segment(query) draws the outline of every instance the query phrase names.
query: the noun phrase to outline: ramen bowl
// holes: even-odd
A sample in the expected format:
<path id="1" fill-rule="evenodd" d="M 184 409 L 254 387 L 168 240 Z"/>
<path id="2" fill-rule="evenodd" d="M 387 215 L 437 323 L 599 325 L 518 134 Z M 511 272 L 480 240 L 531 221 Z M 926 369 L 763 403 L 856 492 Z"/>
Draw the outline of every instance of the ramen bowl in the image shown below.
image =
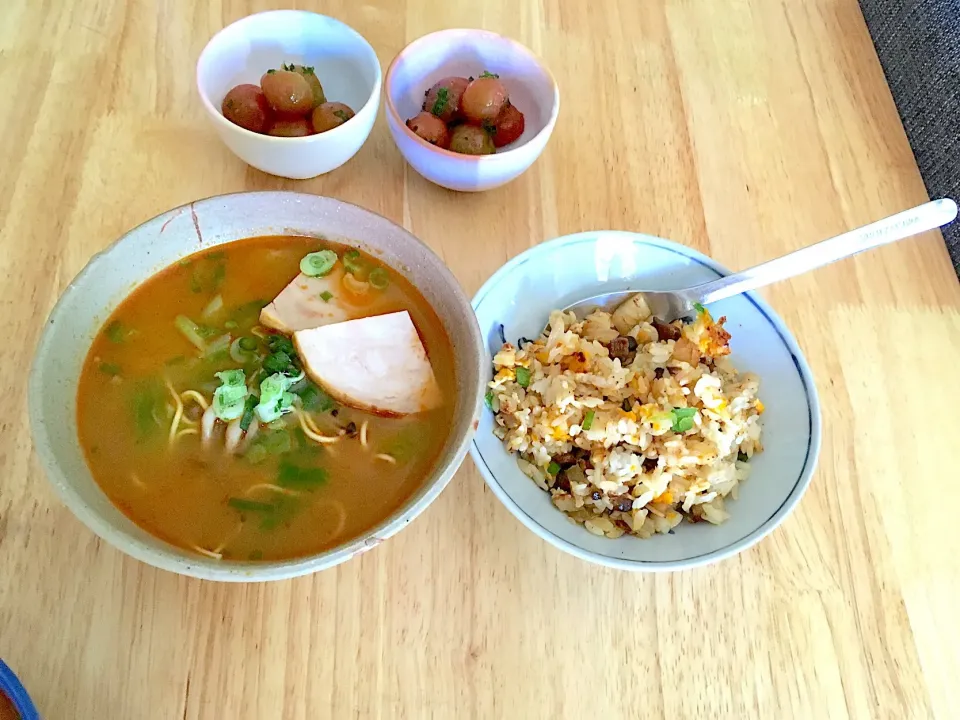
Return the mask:
<path id="1" fill-rule="evenodd" d="M 36 450 L 49 480 L 71 511 L 96 534 L 125 553 L 151 565 L 185 575 L 222 581 L 265 581 L 292 577 L 328 568 L 372 548 L 406 526 L 436 498 L 462 463 L 482 403 L 481 350 L 479 330 L 468 300 L 442 261 L 419 240 L 383 217 L 338 200 L 294 193 L 265 192 L 233 194 L 198 201 L 165 213 L 139 225 L 93 258 L 66 289 L 47 321 L 36 352 L 29 384 L 31 422 Z M 257 236 L 302 236 L 341 239 L 409 281 L 433 310 L 451 343 L 453 369 L 459 391 L 447 401 L 453 404 L 450 427 L 434 464 L 411 495 L 382 521 L 334 547 L 312 555 L 288 560 L 231 560 L 206 557 L 163 541 L 140 527 L 114 505 L 91 474 L 78 434 L 78 391 L 84 360 L 104 322 L 139 286 L 159 272 L 202 250 L 217 247 L 229 254 L 232 242 Z"/>
<path id="2" fill-rule="evenodd" d="M 596 464 L 584 469 L 590 479 L 569 492 L 582 498 L 582 507 L 593 514 L 579 525 L 553 504 L 551 496 L 522 471 L 517 459 L 494 434 L 494 412 L 484 411 L 470 452 L 491 490 L 521 523 L 554 547 L 585 560 L 618 569 L 649 572 L 685 569 L 716 562 L 749 548 L 777 528 L 798 504 L 814 473 L 820 447 L 821 429 L 820 405 L 813 376 L 794 337 L 769 305 L 755 293 L 747 293 L 706 306 L 713 318 L 726 317 L 731 362 L 739 371 L 752 373 L 759 378 L 761 449 L 744 462 L 735 454 L 738 474 L 746 464 L 750 472 L 724 501 L 729 518 L 715 525 L 687 508 L 666 519 L 680 523 L 646 538 L 593 532 L 608 522 L 627 522 L 617 506 L 602 508 L 604 485 L 617 495 L 622 492 L 612 477 L 634 483 L 628 517 L 641 525 L 627 528 L 639 534 L 652 519 L 646 514 L 646 483 L 670 482 L 654 468 L 615 465 L 597 452 L 589 460 L 601 463 L 603 484 L 591 493 Z M 603 293 L 632 289 L 669 290 L 690 287 L 729 274 L 725 268 L 703 254 L 679 244 L 646 235 L 621 232 L 588 232 L 543 243 L 514 258 L 492 276 L 472 300 L 484 339 L 486 380 L 492 380 L 492 359 L 505 340 L 517 346 L 540 335 L 552 311 Z M 679 477 L 690 477 L 691 463 L 700 461 L 684 428 L 671 430 L 668 425 L 657 439 L 641 448 L 621 443 L 608 429 L 601 438 L 625 453 L 643 453 L 652 461 L 672 453 L 667 444 L 687 443 L 676 453 Z M 647 380 L 644 362 L 656 363 L 645 339 L 634 388 L 645 382 L 658 393 L 656 382 Z M 638 420 L 656 404 L 649 393 L 643 406 L 636 402 Z M 705 466 L 734 461 L 715 452 L 703 460 Z M 554 413 L 553 406 L 546 409 L 556 428 L 571 406 Z M 588 423 L 603 422 L 600 433 L 610 427 L 597 410 Z M 538 387 L 537 373 L 526 370 L 530 389 Z M 569 435 L 599 428 L 578 426 Z M 698 387 L 686 388 L 689 398 L 697 397 Z M 696 400 L 677 401 L 685 407 L 695 407 Z M 664 514 L 663 506 L 653 502 L 654 511 Z M 699 421 L 710 422 L 700 410 Z M 624 422 L 632 414 L 623 409 Z M 737 419 L 728 413 L 730 425 Z M 635 432 L 624 428 L 625 437 Z"/>

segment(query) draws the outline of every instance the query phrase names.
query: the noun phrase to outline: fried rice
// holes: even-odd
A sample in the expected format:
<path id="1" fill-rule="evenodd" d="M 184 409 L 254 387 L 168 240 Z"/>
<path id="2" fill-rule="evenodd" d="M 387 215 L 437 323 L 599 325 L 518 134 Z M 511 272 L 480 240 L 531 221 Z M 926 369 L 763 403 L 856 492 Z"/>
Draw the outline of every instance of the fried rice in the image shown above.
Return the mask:
<path id="1" fill-rule="evenodd" d="M 494 358 L 494 375 L 485 399 L 495 415 L 494 431 L 510 452 L 517 452 L 520 468 L 542 489 L 550 493 L 554 505 L 595 535 L 617 538 L 626 533 L 645 539 L 657 533 L 670 533 L 683 520 L 719 524 L 729 518 L 724 499 L 737 497 L 739 483 L 749 475 L 749 458 L 762 450 L 760 416 L 765 408 L 757 396 L 759 381 L 754 374 L 737 372 L 730 361 L 725 317 L 716 321 L 700 306 L 693 322 L 663 323 L 651 316 L 640 295 L 612 313 L 597 311 L 580 321 L 572 314 L 554 310 L 541 337 L 513 345 L 506 342 Z"/>

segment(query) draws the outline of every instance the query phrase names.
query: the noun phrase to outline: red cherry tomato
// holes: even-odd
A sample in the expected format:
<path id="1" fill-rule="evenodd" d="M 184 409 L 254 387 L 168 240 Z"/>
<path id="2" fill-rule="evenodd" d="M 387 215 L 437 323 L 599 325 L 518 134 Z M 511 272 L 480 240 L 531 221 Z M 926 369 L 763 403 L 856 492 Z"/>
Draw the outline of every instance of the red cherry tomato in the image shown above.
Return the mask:
<path id="1" fill-rule="evenodd" d="M 444 149 L 448 148 L 450 144 L 450 133 L 446 125 L 443 120 L 427 111 L 424 111 L 406 122 L 407 127 L 427 142 Z"/>
<path id="2" fill-rule="evenodd" d="M 261 88 L 252 84 L 243 84 L 232 88 L 224 98 L 221 109 L 225 118 L 237 125 L 253 132 L 265 133 L 271 123 L 273 112 Z"/>
<path id="3" fill-rule="evenodd" d="M 499 148 L 514 142 L 522 135 L 525 127 L 525 119 L 523 114 L 512 104 L 507 104 L 501 111 L 495 123 L 495 131 L 493 137 L 493 142 L 495 147 Z"/>
<path id="4" fill-rule="evenodd" d="M 462 77 L 452 76 L 441 79 L 426 93 L 422 110 L 433 114 L 446 124 L 460 117 L 461 98 L 470 81 Z"/>
<path id="5" fill-rule="evenodd" d="M 280 137 L 302 137 L 314 134 L 312 126 L 308 118 L 301 117 L 292 119 L 286 118 L 279 118 L 275 120 L 268 132 L 269 135 Z"/>
<path id="6" fill-rule="evenodd" d="M 303 75 L 293 70 L 280 70 L 270 70 L 261 77 L 261 88 L 271 106 L 279 113 L 295 116 L 301 116 L 306 114 L 314 108 L 314 95 L 310 85 Z"/>
<path id="7" fill-rule="evenodd" d="M 476 124 L 492 123 L 497 117 L 508 99 L 507 91 L 499 79 L 488 74 L 482 76 L 471 82 L 463 93 L 461 100 L 460 109 L 467 121 Z"/>

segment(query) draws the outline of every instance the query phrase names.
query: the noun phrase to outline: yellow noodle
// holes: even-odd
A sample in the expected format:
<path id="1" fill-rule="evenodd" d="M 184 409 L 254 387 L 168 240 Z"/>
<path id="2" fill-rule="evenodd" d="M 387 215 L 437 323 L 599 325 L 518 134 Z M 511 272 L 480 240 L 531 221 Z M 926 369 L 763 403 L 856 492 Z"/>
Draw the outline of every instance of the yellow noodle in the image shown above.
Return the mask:
<path id="1" fill-rule="evenodd" d="M 375 454 L 374 458 L 380 460 L 385 461 L 391 464 L 397 464 L 397 460 L 391 455 L 385 453 Z"/>
<path id="2" fill-rule="evenodd" d="M 198 553 L 217 560 L 222 560 L 222 553 L 219 553 L 208 550 L 195 545 L 191 546 L 191 548 Z"/>
<path id="3" fill-rule="evenodd" d="M 259 326 L 255 326 L 249 331 L 254 335 L 262 339 L 267 338 L 270 334 L 263 327 Z"/>
<path id="4" fill-rule="evenodd" d="M 194 435 L 199 434 L 199 430 L 194 427 L 188 427 L 178 431 L 175 438 L 179 439 L 181 437 L 188 435 Z"/>
<path id="5" fill-rule="evenodd" d="M 336 508 L 338 515 L 338 521 L 335 530 L 327 539 L 328 542 L 338 537 L 343 531 L 345 527 L 347 518 L 347 513 L 345 507 L 342 502 L 326 499 L 320 501 L 319 505 L 329 504 Z"/>
<path id="6" fill-rule="evenodd" d="M 222 552 L 228 543 L 235 539 L 241 531 L 243 527 L 243 522 L 241 521 L 232 533 L 223 540 L 213 551 L 214 554 L 219 555 L 222 559 Z"/>
<path id="7" fill-rule="evenodd" d="M 205 411 L 208 407 L 208 402 L 204 396 L 198 391 L 190 389 L 191 390 L 186 390 L 180 393 L 180 398 L 184 401 L 191 399 Z"/>
<path id="8" fill-rule="evenodd" d="M 258 490 L 264 489 L 269 490 L 283 494 L 293 496 L 298 496 L 302 493 L 298 491 L 289 489 L 270 483 L 259 483 L 249 488 L 243 493 L 248 496 Z"/>
<path id="9" fill-rule="evenodd" d="M 367 433 L 369 421 L 365 419 L 361 425 L 360 432 L 360 442 L 363 447 L 367 447 Z"/>
<path id="10" fill-rule="evenodd" d="M 165 383 L 170 392 L 175 404 L 175 410 L 173 419 L 171 423 L 168 435 L 168 446 L 172 447 L 177 437 L 177 432 L 183 413 L 183 404 L 178 394 L 177 394 L 169 380 L 165 378 Z"/>
<path id="11" fill-rule="evenodd" d="M 312 430 L 307 424 L 304 413 L 294 406 L 294 413 L 297 417 L 304 433 L 309 439 L 321 444 L 330 444 L 339 442 L 341 436 L 326 436 Z"/>

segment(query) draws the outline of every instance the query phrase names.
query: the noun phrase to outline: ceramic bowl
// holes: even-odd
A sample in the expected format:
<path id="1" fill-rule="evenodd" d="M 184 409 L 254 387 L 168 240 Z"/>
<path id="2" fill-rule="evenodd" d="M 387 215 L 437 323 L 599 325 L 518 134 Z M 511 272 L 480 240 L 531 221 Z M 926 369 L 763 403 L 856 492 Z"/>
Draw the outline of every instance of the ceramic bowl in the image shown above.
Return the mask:
<path id="1" fill-rule="evenodd" d="M 19 720 L 39 720 L 39 715 L 33 703 L 26 690 L 12 670 L 0 658 L 0 697 L 0 710 L 4 705 L 4 697 L 10 700 L 18 715 Z M 0 712 L 0 717 L 5 718 L 9 716 Z"/>
<path id="2" fill-rule="evenodd" d="M 444 263 L 415 237 L 381 216 L 335 199 L 294 193 L 264 192 L 227 195 L 198 201 L 165 213 L 137 227 L 95 257 L 68 286 L 47 321 L 36 352 L 29 384 L 30 417 L 36 450 L 48 478 L 72 512 L 93 531 L 125 553 L 157 567 L 200 578 L 234 581 L 274 580 L 305 574 L 335 565 L 373 547 L 406 526 L 437 497 L 463 461 L 482 402 L 483 389 L 481 337 L 469 302 Z M 91 476 L 78 441 L 76 427 L 76 391 L 81 368 L 96 333 L 112 311 L 143 281 L 180 259 L 203 249 L 245 238 L 266 235 L 321 235 L 345 242 L 372 254 L 412 282 L 436 311 L 451 339 L 459 388 L 452 427 L 438 462 L 417 493 L 382 523 L 362 535 L 322 554 L 288 561 L 247 563 L 211 560 L 180 549 L 149 535 L 114 507 Z"/>
<path id="3" fill-rule="evenodd" d="M 491 490 L 522 523 L 549 543 L 580 558 L 615 568 L 645 571 L 684 569 L 717 561 L 750 547 L 778 526 L 795 507 L 810 481 L 819 453 L 821 433 L 820 407 L 812 375 L 794 338 L 770 307 L 753 292 L 708 306 L 714 317 L 727 316 L 734 365 L 760 375 L 760 395 L 766 408 L 762 418 L 764 451 L 753 458 L 751 475 L 740 487 L 739 499 L 726 502 L 731 518 L 721 525 L 682 523 L 673 533 L 643 540 L 627 536 L 615 540 L 594 536 L 553 507 L 548 495 L 519 470 L 515 458 L 493 434 L 493 414 L 485 409 L 470 452 Z M 534 247 L 506 264 L 482 287 L 473 300 L 485 346 L 485 376 L 492 377 L 491 356 L 501 345 L 501 329 L 508 341 L 539 336 L 551 310 L 603 292 L 632 289 L 666 290 L 686 287 L 729 274 L 727 270 L 701 253 L 668 241 L 644 235 L 618 232 L 594 232 L 565 237 Z"/>
<path id="4" fill-rule="evenodd" d="M 387 71 L 385 87 L 387 120 L 392 137 L 405 160 L 423 177 L 445 188 L 460 191 L 483 191 L 503 185 L 525 172 L 541 154 L 551 135 L 559 113 L 559 91 L 553 76 L 540 59 L 525 47 L 515 41 L 492 32 L 473 29 L 454 29 L 436 32 L 422 37 L 407 46 L 393 61 Z M 405 121 L 420 113 L 425 93 L 436 81 L 448 76 L 476 76 L 485 70 L 497 74 L 508 90 L 511 101 L 525 114 L 525 131 L 517 141 L 500 149 L 493 155 L 471 156 L 440 149 L 426 142 L 406 127 Z"/>
<path id="5" fill-rule="evenodd" d="M 219 136 L 231 151 L 251 166 L 271 174 L 293 179 L 310 178 L 336 169 L 353 157 L 368 138 L 378 113 L 382 79 L 379 61 L 371 45 L 353 29 L 336 19 L 305 11 L 281 10 L 248 16 L 224 28 L 211 39 L 202 52 L 197 64 L 197 86 L 203 106 Z M 283 62 L 314 66 L 329 101 L 344 102 L 356 112 L 355 117 L 338 127 L 321 134 L 298 138 L 277 137 L 251 132 L 228 121 L 221 113 L 222 99 L 231 88 L 244 83 L 259 84 L 261 76 L 270 68 L 278 68 Z"/>

